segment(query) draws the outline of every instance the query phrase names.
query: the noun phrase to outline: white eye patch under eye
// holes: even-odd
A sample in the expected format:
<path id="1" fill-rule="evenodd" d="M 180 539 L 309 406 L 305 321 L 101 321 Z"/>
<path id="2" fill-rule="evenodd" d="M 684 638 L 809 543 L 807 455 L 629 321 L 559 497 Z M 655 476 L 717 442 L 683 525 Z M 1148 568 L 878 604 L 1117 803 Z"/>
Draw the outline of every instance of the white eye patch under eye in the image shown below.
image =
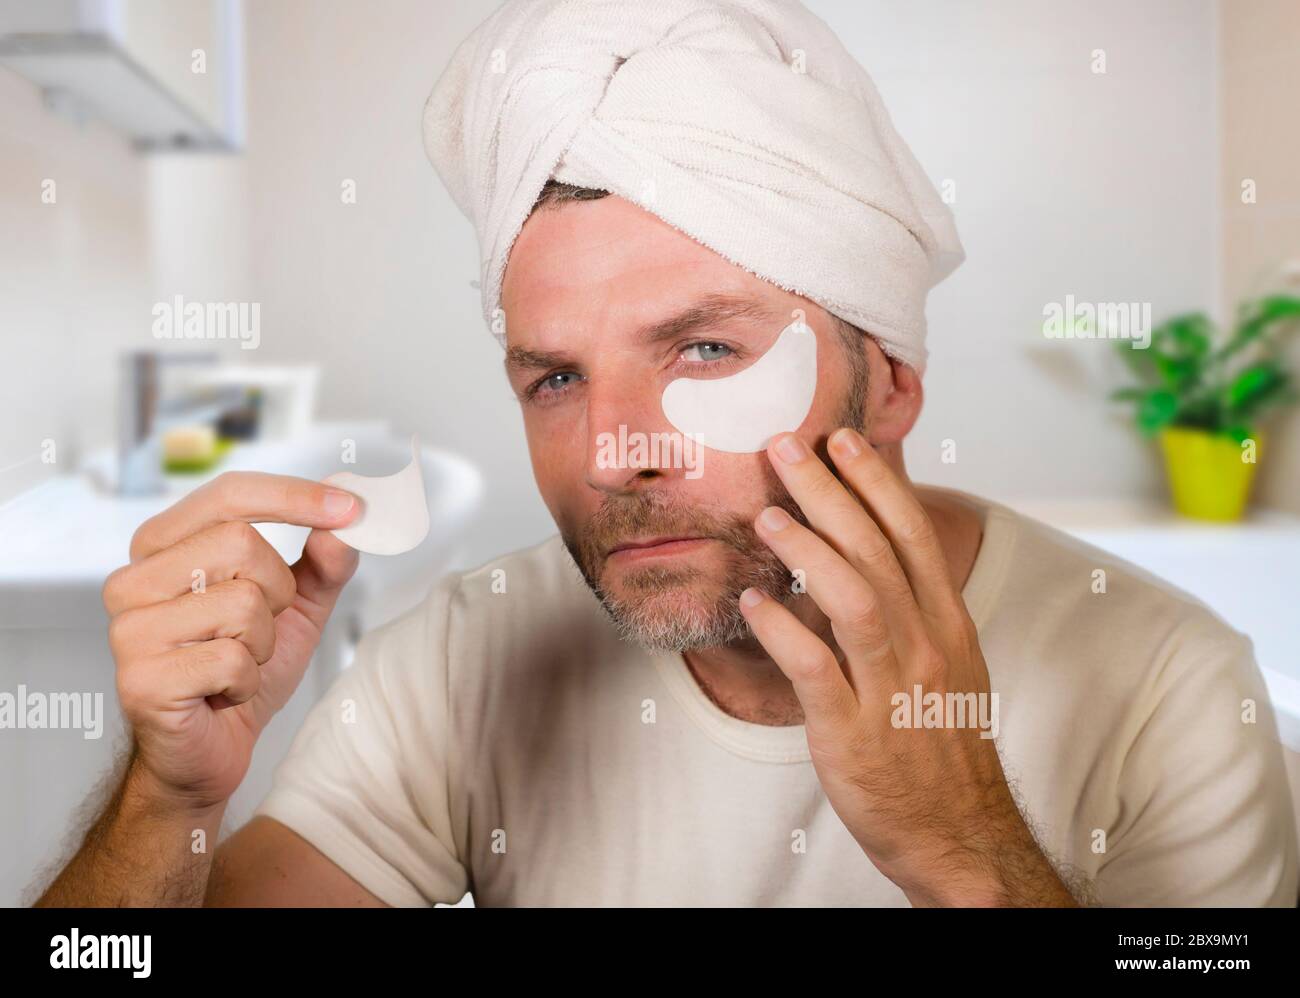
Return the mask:
<path id="1" fill-rule="evenodd" d="M 784 328 L 771 348 L 746 369 L 728 377 L 706 380 L 680 377 L 669 384 L 662 394 L 662 406 L 666 419 L 682 433 L 715 450 L 734 453 L 751 453 L 763 450 L 774 435 L 797 429 L 808 415 L 814 398 L 817 378 L 816 335 L 804 321 L 797 320 Z"/>
<path id="2" fill-rule="evenodd" d="M 427 536 L 430 524 L 428 507 L 421 471 L 417 438 L 412 437 L 412 461 L 400 471 L 390 476 L 368 477 L 349 472 L 339 472 L 324 478 L 324 483 L 342 488 L 360 498 L 363 505 L 361 512 L 348 526 L 331 531 L 339 540 L 359 551 L 381 555 L 401 554 L 415 548 Z"/>

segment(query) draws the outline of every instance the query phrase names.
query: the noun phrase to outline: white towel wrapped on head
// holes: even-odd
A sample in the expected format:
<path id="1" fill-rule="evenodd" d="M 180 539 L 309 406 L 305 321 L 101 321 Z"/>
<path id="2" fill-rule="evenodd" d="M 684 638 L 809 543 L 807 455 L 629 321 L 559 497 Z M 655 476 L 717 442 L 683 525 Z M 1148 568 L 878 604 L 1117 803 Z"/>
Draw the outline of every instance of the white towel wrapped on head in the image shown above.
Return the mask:
<path id="1" fill-rule="evenodd" d="M 607 190 L 640 205 L 745 270 L 816 303 L 871 334 L 886 352 L 922 371 L 926 359 L 924 306 L 927 291 L 965 258 L 950 212 L 895 129 L 869 76 L 824 23 L 795 0 L 508 0 L 462 43 L 427 101 L 423 123 L 426 152 L 461 209 L 473 223 L 480 241 L 482 306 L 488 322 L 500 304 L 501 283 L 510 249 L 547 179 Z"/>

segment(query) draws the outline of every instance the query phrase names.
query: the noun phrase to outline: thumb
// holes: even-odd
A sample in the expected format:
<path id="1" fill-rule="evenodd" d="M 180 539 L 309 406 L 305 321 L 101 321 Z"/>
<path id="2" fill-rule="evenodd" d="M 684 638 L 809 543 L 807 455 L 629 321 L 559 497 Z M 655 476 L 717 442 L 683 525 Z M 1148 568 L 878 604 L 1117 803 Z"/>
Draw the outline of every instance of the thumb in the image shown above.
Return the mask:
<path id="1" fill-rule="evenodd" d="M 297 582 L 298 597 L 294 605 L 319 629 L 323 627 L 342 589 L 351 578 L 359 563 L 359 553 L 325 530 L 315 528 L 309 535 L 300 558 L 291 568 Z"/>
<path id="2" fill-rule="evenodd" d="M 276 617 L 276 649 L 272 658 L 262 665 L 262 684 L 249 706 L 256 730 L 261 731 L 297 688 L 318 644 L 325 625 L 342 589 L 353 574 L 359 561 L 359 554 L 326 531 L 316 529 L 308 536 L 301 558 L 290 568 L 297 581 L 297 591 L 292 604 Z"/>

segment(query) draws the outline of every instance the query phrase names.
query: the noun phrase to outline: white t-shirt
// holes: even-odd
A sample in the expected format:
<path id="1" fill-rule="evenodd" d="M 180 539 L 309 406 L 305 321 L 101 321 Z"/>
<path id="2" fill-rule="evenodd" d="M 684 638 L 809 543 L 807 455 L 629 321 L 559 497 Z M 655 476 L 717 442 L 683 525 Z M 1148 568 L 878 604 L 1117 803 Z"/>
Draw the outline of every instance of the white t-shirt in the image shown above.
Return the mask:
<path id="1" fill-rule="evenodd" d="M 308 716 L 259 811 L 292 828 L 383 901 L 403 907 L 457 901 L 469 890 L 478 905 L 907 905 L 905 894 L 876 870 L 831 808 L 813 771 L 802 726 L 761 726 L 726 715 L 701 691 L 679 654 L 649 653 L 620 639 L 557 537 L 438 584 L 420 606 L 363 639 L 356 660 Z M 1122 561 L 998 505 L 969 498 L 984 517 L 984 538 L 963 595 L 977 627 L 1001 713 L 997 749 L 1040 842 L 1058 865 L 1088 877 L 1105 905 L 1295 905 L 1297 896 L 1296 831 L 1273 716 L 1248 640 L 1191 597 Z M 1247 699 L 1257 703 L 1256 723 L 1245 723 Z M 1094 592 L 1097 569 L 1105 571 L 1105 593 Z"/>

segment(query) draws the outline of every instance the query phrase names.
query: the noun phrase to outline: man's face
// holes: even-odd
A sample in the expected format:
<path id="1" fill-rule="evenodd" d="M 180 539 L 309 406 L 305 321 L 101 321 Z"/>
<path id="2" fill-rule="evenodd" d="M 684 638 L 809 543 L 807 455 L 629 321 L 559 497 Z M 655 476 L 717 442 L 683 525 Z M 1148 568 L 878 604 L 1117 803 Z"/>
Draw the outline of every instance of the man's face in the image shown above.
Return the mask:
<path id="1" fill-rule="evenodd" d="M 501 295 L 507 323 L 507 374 L 520 400 L 535 479 L 573 559 L 625 635 L 649 647 L 684 649 L 722 645 L 750 637 L 735 600 L 747 586 L 757 586 L 780 600 L 790 595 L 789 572 L 757 537 L 751 523 L 764 506 L 779 505 L 803 519 L 772 470 L 765 453 L 731 453 L 695 448 L 694 463 L 687 451 L 628 451 L 629 461 L 610 461 L 609 442 L 676 433 L 660 406 L 663 389 L 678 377 L 719 378 L 737 374 L 765 353 L 800 309 L 817 337 L 817 387 L 811 410 L 797 433 L 815 448 L 839 425 L 866 428 L 865 360 L 847 349 L 834 319 L 818 306 L 746 272 L 629 201 L 612 196 L 533 212 L 511 251 Z"/>

